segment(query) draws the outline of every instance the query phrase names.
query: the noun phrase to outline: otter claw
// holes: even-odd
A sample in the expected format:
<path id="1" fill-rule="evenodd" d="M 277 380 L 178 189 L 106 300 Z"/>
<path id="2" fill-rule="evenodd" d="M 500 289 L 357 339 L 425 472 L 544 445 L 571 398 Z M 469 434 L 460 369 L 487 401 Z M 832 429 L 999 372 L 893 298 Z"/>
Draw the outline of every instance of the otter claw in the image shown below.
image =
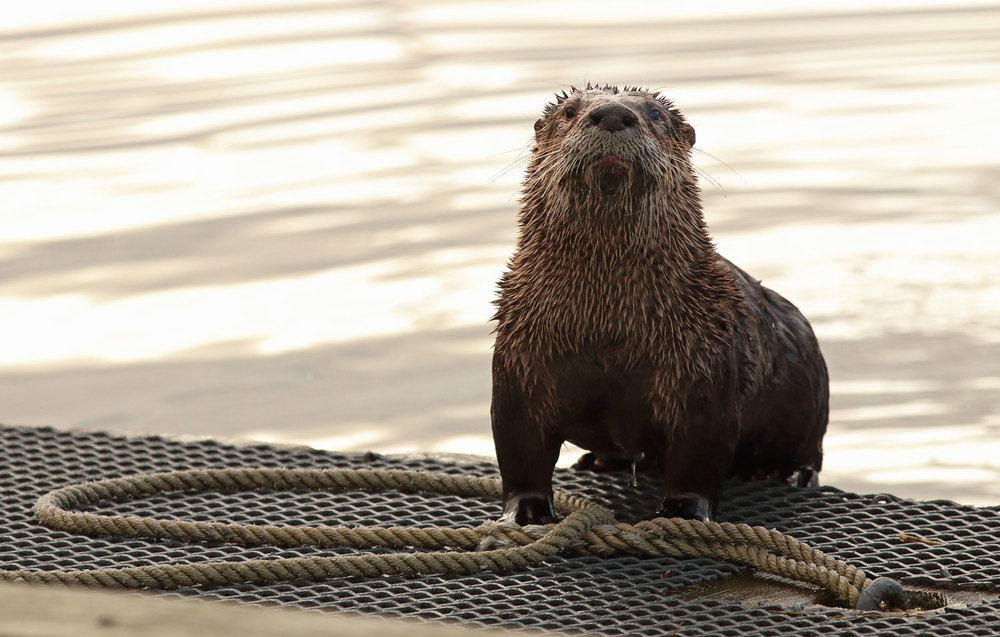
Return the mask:
<path id="1" fill-rule="evenodd" d="M 789 485 L 801 488 L 815 488 L 819 487 L 818 473 L 812 469 L 802 468 L 793 473 L 788 479 L 787 482 Z"/>
<path id="2" fill-rule="evenodd" d="M 532 524 L 550 524 L 558 521 L 550 498 L 539 494 L 523 494 L 509 497 L 506 501 L 503 512 L 500 518 L 501 521 L 511 521 L 520 526 Z"/>

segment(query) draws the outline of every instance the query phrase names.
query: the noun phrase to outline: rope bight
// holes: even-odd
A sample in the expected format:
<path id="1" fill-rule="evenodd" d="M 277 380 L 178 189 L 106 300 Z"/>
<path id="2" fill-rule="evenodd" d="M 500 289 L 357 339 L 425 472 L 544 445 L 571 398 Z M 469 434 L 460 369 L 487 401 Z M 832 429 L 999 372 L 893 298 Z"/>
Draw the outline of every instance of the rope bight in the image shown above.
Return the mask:
<path id="1" fill-rule="evenodd" d="M 175 520 L 81 512 L 71 510 L 99 502 L 129 500 L 176 492 L 220 492 L 305 489 L 336 492 L 351 491 L 449 494 L 464 497 L 501 498 L 501 484 L 497 479 L 405 470 L 232 468 L 149 473 L 72 485 L 49 492 L 38 500 L 33 510 L 38 521 L 51 528 L 85 535 L 232 543 L 247 546 L 377 547 L 426 549 L 416 552 L 267 559 L 61 571 L 0 570 L 0 579 L 102 587 L 172 589 L 202 585 L 262 584 L 301 579 L 317 580 L 391 575 L 468 574 L 526 569 L 565 551 L 603 555 L 621 552 L 650 556 L 719 558 L 745 564 L 764 572 L 823 587 L 854 608 L 871 611 L 884 603 L 889 607 L 906 608 L 906 593 L 896 581 L 885 578 L 871 579 L 863 571 L 777 531 L 757 526 L 660 518 L 629 525 L 616 521 L 611 511 L 586 499 L 557 491 L 553 503 L 563 519 L 555 525 L 522 527 L 509 523 L 492 521 L 475 528 L 421 527 L 282 526 Z"/>

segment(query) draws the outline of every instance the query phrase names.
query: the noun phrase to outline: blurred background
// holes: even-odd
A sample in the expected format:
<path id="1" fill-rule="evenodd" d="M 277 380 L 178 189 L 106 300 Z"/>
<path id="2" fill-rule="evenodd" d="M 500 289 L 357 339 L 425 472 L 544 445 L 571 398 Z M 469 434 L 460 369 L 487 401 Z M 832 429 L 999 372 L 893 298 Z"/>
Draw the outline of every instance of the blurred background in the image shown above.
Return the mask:
<path id="1" fill-rule="evenodd" d="M 1000 9 L 996 2 L 782 1 L 755 2 L 415 1 L 288 2 L 203 0 L 165 3 L 37 1 L 5 7 L 0 35 L 0 422 L 78 429 L 261 440 L 343 450 L 493 453 L 489 417 L 492 297 L 514 242 L 518 190 L 536 116 L 555 91 L 590 81 L 658 88 L 684 111 L 697 131 L 706 215 L 721 252 L 797 304 L 813 322 L 832 376 L 832 409 L 823 482 L 851 491 L 1000 505 L 1000 133 Z"/>

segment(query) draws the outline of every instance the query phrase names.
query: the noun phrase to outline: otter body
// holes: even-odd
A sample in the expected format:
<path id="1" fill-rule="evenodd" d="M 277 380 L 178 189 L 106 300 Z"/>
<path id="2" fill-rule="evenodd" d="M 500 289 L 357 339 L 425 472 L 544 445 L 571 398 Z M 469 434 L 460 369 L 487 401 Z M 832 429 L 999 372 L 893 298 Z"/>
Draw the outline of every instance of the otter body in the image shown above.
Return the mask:
<path id="1" fill-rule="evenodd" d="M 726 477 L 782 479 L 802 485 L 813 484 L 822 463 L 822 440 L 829 415 L 827 370 L 810 325 L 793 305 L 717 254 L 703 221 L 699 187 L 689 159 L 695 132 L 669 101 L 645 90 L 589 87 L 558 96 L 535 124 L 536 142 L 523 186 L 517 249 L 500 281 L 493 367 L 492 426 L 504 490 L 504 516 L 521 524 L 553 522 L 551 477 L 562 443 L 568 441 L 590 450 L 579 466 L 600 469 L 640 462 L 660 469 L 668 486 L 659 515 L 711 519 L 717 494 Z"/>

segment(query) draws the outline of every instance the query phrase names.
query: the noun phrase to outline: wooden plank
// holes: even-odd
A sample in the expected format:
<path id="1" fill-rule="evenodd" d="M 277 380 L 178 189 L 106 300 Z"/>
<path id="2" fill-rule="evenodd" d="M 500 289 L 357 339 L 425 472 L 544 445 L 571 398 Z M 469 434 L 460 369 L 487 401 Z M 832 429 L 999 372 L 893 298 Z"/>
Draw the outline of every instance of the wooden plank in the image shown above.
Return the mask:
<path id="1" fill-rule="evenodd" d="M 122 592 L 0 582 L 0 637 L 218 637 L 259 637 L 281 635 L 312 637 L 335 635 L 339 637 L 459 637 L 473 635 L 502 635 L 501 631 L 482 631 L 435 623 L 418 623 L 385 618 L 241 605 L 232 603 L 155 597 Z"/>

